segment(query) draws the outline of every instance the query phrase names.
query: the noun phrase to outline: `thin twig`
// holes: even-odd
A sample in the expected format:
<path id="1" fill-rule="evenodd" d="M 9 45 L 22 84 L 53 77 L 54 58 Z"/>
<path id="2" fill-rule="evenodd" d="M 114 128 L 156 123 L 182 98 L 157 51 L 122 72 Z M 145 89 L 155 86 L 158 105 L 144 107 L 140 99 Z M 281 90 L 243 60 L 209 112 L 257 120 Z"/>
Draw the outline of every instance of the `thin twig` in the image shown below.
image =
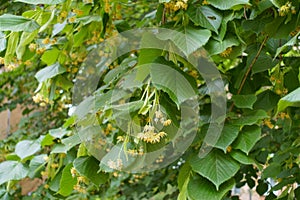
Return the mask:
<path id="1" fill-rule="evenodd" d="M 249 67 L 244 76 L 240 86 L 238 90 L 237 94 L 238 96 L 241 92 L 246 81 L 248 76 L 257 60 L 266 42 L 267 42 L 268 36 L 266 36 L 261 44 L 259 49 L 256 55 L 252 61 Z M 234 106 L 234 101 L 231 105 L 231 106 L 229 110 L 231 112 Z"/>

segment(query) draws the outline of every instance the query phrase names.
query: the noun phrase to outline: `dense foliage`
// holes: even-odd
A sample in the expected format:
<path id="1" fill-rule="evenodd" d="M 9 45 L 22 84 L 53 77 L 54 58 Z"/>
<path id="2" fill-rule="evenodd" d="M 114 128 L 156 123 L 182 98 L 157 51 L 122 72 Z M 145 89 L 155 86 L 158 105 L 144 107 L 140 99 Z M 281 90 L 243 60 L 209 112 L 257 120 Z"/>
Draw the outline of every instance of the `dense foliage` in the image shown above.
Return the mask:
<path id="1" fill-rule="evenodd" d="M 300 28 L 300 2 L 296 0 L 236 0 L 232 1 L 210 0 L 186 0 L 132 1 L 120 0 L 24 0 L 8 1 L 0 0 L 0 66 L 3 71 L 0 75 L 0 111 L 15 109 L 19 103 L 22 107 L 24 116 L 17 129 L 0 143 L 1 152 L 0 175 L 0 199 L 177 199 L 239 199 L 231 194 L 233 187 L 239 188 L 246 184 L 268 199 L 300 199 L 300 193 L 300 108 L 299 40 Z M 177 140 L 181 140 L 192 131 L 186 128 L 180 138 L 176 136 L 182 120 L 180 113 L 184 110 L 192 113 L 185 104 L 192 96 L 183 81 L 187 80 L 197 98 L 199 113 L 196 117 L 197 132 L 188 148 L 178 159 L 158 170 L 135 173 L 123 169 L 122 158 L 105 161 L 110 166 L 104 165 L 101 155 L 107 153 L 112 147 L 119 147 L 118 155 L 133 158 L 129 163 L 143 162 L 146 167 L 156 169 L 156 165 L 162 164 L 169 154 L 162 152 L 153 160 L 142 159 L 145 154 L 155 151 Z M 224 90 L 227 100 L 225 122 L 212 122 L 212 109 L 215 103 L 205 77 L 185 59 L 199 48 L 204 49 L 217 68 L 224 83 Z M 121 32 L 144 27 L 168 28 L 183 33 L 184 38 L 168 34 L 145 34 L 142 38 L 142 46 L 149 41 L 165 49 L 144 49 L 131 51 L 110 62 L 106 59 L 109 55 L 122 49 L 122 45 L 105 46 L 105 41 Z M 223 132 L 204 157 L 197 154 L 204 145 L 211 145 L 204 140 L 211 123 L 221 123 Z M 76 91 L 75 85 L 97 73 L 91 65 L 99 63 L 102 70 L 101 78 L 91 84 L 95 86 L 95 91 Z M 29 195 L 22 195 L 20 183 L 25 177 L 42 179 L 42 184 Z M 87 63 L 95 49 L 99 58 Z M 170 67 L 168 71 L 164 67 L 147 66 L 150 62 Z M 84 98 L 90 92 L 94 98 Z M 137 130 L 137 124 L 145 129 Z M 181 52 L 180 56 L 172 52 Z M 136 83 L 135 78 L 143 82 Z M 90 131 L 97 126 L 96 131 Z"/>

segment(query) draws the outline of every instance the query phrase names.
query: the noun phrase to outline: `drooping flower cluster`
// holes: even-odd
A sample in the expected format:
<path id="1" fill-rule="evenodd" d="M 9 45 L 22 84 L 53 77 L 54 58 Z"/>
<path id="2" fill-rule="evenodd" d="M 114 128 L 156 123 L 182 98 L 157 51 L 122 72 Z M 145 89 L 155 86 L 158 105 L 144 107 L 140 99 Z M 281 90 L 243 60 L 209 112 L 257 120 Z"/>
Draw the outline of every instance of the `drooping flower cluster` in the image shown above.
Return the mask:
<path id="1" fill-rule="evenodd" d="M 116 162 L 112 160 L 109 160 L 107 163 L 109 168 L 119 170 L 121 170 L 123 166 L 123 164 L 122 160 L 118 158 L 116 161 Z"/>
<path id="2" fill-rule="evenodd" d="M 166 133 L 162 131 L 157 133 L 155 131 L 155 127 L 150 125 L 146 125 L 144 128 L 143 132 L 138 134 L 138 136 L 137 137 L 143 141 L 147 143 L 151 143 L 152 144 L 160 142 L 161 138 L 165 137 L 167 135 Z"/>

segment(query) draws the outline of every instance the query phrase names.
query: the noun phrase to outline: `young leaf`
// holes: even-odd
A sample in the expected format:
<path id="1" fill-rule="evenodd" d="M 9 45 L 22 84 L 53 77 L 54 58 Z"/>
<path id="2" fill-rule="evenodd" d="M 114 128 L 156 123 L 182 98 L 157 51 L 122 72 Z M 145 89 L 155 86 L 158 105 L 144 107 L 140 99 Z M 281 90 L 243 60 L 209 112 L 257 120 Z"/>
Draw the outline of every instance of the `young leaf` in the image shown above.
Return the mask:
<path id="1" fill-rule="evenodd" d="M 240 165 L 233 159 L 228 155 L 224 154 L 222 151 L 218 150 L 214 149 L 216 150 L 211 151 L 207 156 L 201 159 L 198 157 L 194 157 L 190 162 L 193 170 L 209 180 L 215 185 L 217 190 L 218 190 L 220 189 L 220 185 L 234 176 L 239 169 Z"/>
<path id="2" fill-rule="evenodd" d="M 9 14 L 5 14 L 1 16 L 0 17 L 0 31 L 9 31 L 18 32 L 20 31 L 31 32 L 39 28 L 40 27 L 34 20 L 30 19 L 20 16 L 13 15 Z"/>

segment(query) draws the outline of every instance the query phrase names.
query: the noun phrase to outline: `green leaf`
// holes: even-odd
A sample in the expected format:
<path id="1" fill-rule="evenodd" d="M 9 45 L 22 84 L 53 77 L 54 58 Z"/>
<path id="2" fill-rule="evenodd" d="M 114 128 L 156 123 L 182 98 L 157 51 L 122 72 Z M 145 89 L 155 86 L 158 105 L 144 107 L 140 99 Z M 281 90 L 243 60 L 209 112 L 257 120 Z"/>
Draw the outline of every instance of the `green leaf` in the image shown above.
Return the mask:
<path id="1" fill-rule="evenodd" d="M 42 55 L 41 60 L 48 65 L 51 65 L 55 63 L 57 59 L 61 52 L 56 48 L 52 48 L 54 49 L 48 50 Z"/>
<path id="2" fill-rule="evenodd" d="M 196 94 L 190 82 L 185 77 L 182 73 L 173 68 L 169 66 L 167 61 L 164 65 L 157 63 L 158 64 L 153 63 L 150 68 L 150 72 L 153 84 L 158 88 L 163 90 L 164 91 L 169 94 L 170 97 L 177 105 L 179 107 L 181 103 L 182 103 L 188 99 L 194 97 Z"/>
<path id="3" fill-rule="evenodd" d="M 43 139 L 40 144 L 41 144 L 42 147 L 49 146 L 55 143 L 54 142 L 53 140 L 56 138 L 53 138 L 50 134 L 46 134 L 44 138 Z"/>
<path id="4" fill-rule="evenodd" d="M 37 36 L 38 32 L 38 30 L 34 31 L 29 33 L 30 32 L 23 32 L 21 36 L 19 44 L 16 50 L 17 58 L 21 60 L 22 57 L 26 49 L 26 45 L 30 44 L 35 37 Z"/>
<path id="5" fill-rule="evenodd" d="M 202 27 L 213 31 L 217 33 L 218 35 L 218 30 L 221 24 L 222 20 L 222 14 L 216 10 L 208 6 L 202 6 L 198 7 L 194 6 L 190 6 L 187 11 L 187 13 L 189 17 L 196 25 L 200 25 Z"/>
<path id="6" fill-rule="evenodd" d="M 36 5 L 40 4 L 44 4 L 51 5 L 60 4 L 64 2 L 66 0 L 13 0 L 16 2 L 20 2 L 30 4 Z"/>
<path id="7" fill-rule="evenodd" d="M 10 35 L 9 39 L 8 40 L 7 48 L 5 54 L 5 62 L 6 64 L 10 64 L 12 60 L 14 57 L 16 50 L 19 40 L 19 32 L 12 32 Z"/>
<path id="8" fill-rule="evenodd" d="M 61 128 L 56 128 L 58 129 L 53 129 L 49 130 L 49 134 L 55 138 L 59 138 L 60 139 L 64 137 L 65 135 L 73 133 L 72 132 L 72 131 Z"/>
<path id="9" fill-rule="evenodd" d="M 48 79 L 56 76 L 65 72 L 66 72 L 66 69 L 59 64 L 60 63 L 56 63 L 52 65 L 44 68 L 37 72 L 35 76 L 35 77 L 39 82 L 43 82 Z"/>
<path id="10" fill-rule="evenodd" d="M 156 58 L 162 55 L 162 51 L 161 48 L 164 44 L 163 45 L 164 41 L 158 40 L 154 34 L 147 32 L 143 35 L 141 42 L 141 44 L 140 48 L 141 48 L 138 60 L 138 65 L 140 65 L 149 63 L 153 62 Z M 144 48 L 146 47 L 154 47 L 152 48 Z"/>
<path id="11" fill-rule="evenodd" d="M 273 3 L 272 4 L 278 8 L 279 8 L 284 5 L 287 1 L 285 0 L 271 0 L 269 1 Z"/>
<path id="12" fill-rule="evenodd" d="M 29 173 L 28 175 L 30 178 L 34 178 L 43 168 L 46 163 L 45 157 L 46 159 L 47 155 L 48 154 L 40 154 L 42 155 L 38 155 L 33 158 L 30 162 L 29 167 Z"/>
<path id="13" fill-rule="evenodd" d="M 80 158 L 76 158 L 73 163 L 74 167 L 78 173 L 82 176 L 84 176 L 92 181 L 95 185 L 99 186 L 101 184 L 105 183 L 108 179 L 109 175 L 105 173 L 101 172 L 97 172 L 99 171 L 99 161 L 93 157 L 78 157 Z"/>
<path id="14" fill-rule="evenodd" d="M 250 5 L 249 0 L 236 0 L 232 1 L 222 0 L 207 0 L 208 3 L 217 8 L 221 10 L 227 10 L 239 5 L 243 5 L 245 4 Z"/>
<path id="15" fill-rule="evenodd" d="M 275 93 L 274 92 L 270 90 L 267 90 L 257 95 L 257 100 L 254 104 L 254 109 L 262 109 L 266 111 L 268 111 L 275 108 L 276 107 L 279 100 L 280 100 L 280 96 Z"/>
<path id="16" fill-rule="evenodd" d="M 209 30 L 205 29 L 196 29 L 189 26 L 187 27 L 181 27 L 172 32 L 168 31 L 163 31 L 159 33 L 157 37 L 162 40 L 170 40 L 187 56 L 189 55 L 201 47 L 206 44 L 211 36 L 211 32 Z"/>
<path id="17" fill-rule="evenodd" d="M 0 52 L 4 51 L 6 48 L 6 44 L 7 42 L 6 38 L 6 34 L 4 34 L 4 33 L 0 31 Z"/>
<path id="18" fill-rule="evenodd" d="M 231 156 L 236 160 L 242 164 L 246 165 L 250 165 L 255 164 L 255 162 L 252 158 L 247 156 L 247 155 L 240 151 L 232 150 L 230 153 Z"/>
<path id="19" fill-rule="evenodd" d="M 11 180 L 18 180 L 22 179 L 26 177 L 28 173 L 28 168 L 24 165 L 21 163 L 17 161 L 5 161 L 1 163 L 0 164 L 0 185 Z"/>
<path id="20" fill-rule="evenodd" d="M 213 184 L 204 178 L 197 175 L 195 175 L 190 181 L 187 188 L 188 194 L 189 199 L 194 200 L 198 200 L 202 199 L 209 200 L 218 200 L 223 199 L 224 196 L 233 188 L 235 183 L 234 179 L 231 179 L 220 186 L 219 190 L 216 190 L 216 189 Z"/>
<path id="21" fill-rule="evenodd" d="M 239 126 L 229 125 L 231 124 L 225 124 L 225 126 L 224 126 L 221 134 L 217 142 L 214 146 L 221 149 L 225 152 L 226 152 L 227 147 L 235 140 L 238 135 L 239 131 Z"/>
<path id="22" fill-rule="evenodd" d="M 277 178 L 277 177 L 280 173 L 282 169 L 281 170 L 281 166 L 280 163 L 272 162 L 274 163 L 271 163 L 268 167 L 264 169 L 262 173 L 262 177 L 263 179 L 272 178 Z"/>
<path id="23" fill-rule="evenodd" d="M 9 14 L 5 14 L 1 16 L 0 17 L 0 31 L 12 31 L 16 32 L 20 31 L 31 32 L 39 28 L 40 27 L 34 20 L 30 19 L 20 16 L 13 15 Z"/>
<path id="24" fill-rule="evenodd" d="M 233 177 L 239 169 L 240 165 L 233 159 L 228 155 L 225 154 L 221 151 L 216 149 L 211 151 L 208 155 L 203 158 L 199 158 L 198 156 L 194 157 L 190 162 L 193 170 L 209 180 L 216 186 L 217 190 L 219 190 L 219 186 L 226 181 Z"/>
<path id="25" fill-rule="evenodd" d="M 258 98 L 254 95 L 234 95 L 233 94 L 232 99 L 236 107 L 241 108 L 248 108 L 252 109 L 253 107 L 253 105 L 257 99 Z"/>
<path id="26" fill-rule="evenodd" d="M 66 153 L 72 148 L 77 145 L 81 143 L 82 141 L 79 136 L 79 134 L 83 134 L 80 132 L 78 133 L 77 133 L 69 137 L 62 139 L 61 144 L 55 144 L 51 152 L 51 154 L 56 153 Z"/>
<path id="27" fill-rule="evenodd" d="M 236 125 L 242 125 L 240 126 L 247 125 L 252 125 L 258 122 L 258 121 L 269 117 L 267 113 L 263 110 L 253 110 L 255 111 L 251 111 L 244 114 L 238 119 L 232 120 L 233 124 Z"/>
<path id="28" fill-rule="evenodd" d="M 60 188 L 58 192 L 60 194 L 64 196 L 67 196 L 71 194 L 73 190 L 74 185 L 77 183 L 77 178 L 72 176 L 71 172 L 71 168 L 73 167 L 72 163 L 71 163 L 66 166 L 65 167 L 62 172 L 62 176 L 60 180 Z"/>
<path id="29" fill-rule="evenodd" d="M 234 143 L 233 146 L 235 149 L 239 149 L 247 154 L 249 153 L 257 141 L 260 139 L 261 135 L 261 129 L 259 126 L 255 125 L 251 126 L 245 126 L 241 131 L 237 139 Z"/>
<path id="30" fill-rule="evenodd" d="M 213 40 L 213 39 L 209 41 L 205 47 L 205 48 L 209 53 L 210 55 L 214 55 L 219 54 L 226 50 L 228 48 L 234 46 L 238 46 L 240 43 L 238 39 L 232 36 L 230 36 L 221 41 Z"/>
<path id="31" fill-rule="evenodd" d="M 280 47 L 276 50 L 276 55 L 275 53 L 274 59 L 283 51 L 289 47 L 294 45 L 297 44 L 298 40 L 298 37 L 300 33 L 299 31 L 297 34 L 286 43 Z"/>
<path id="32" fill-rule="evenodd" d="M 19 142 L 18 142 L 15 148 L 15 153 L 22 159 L 23 159 L 34 154 L 40 150 L 41 149 L 40 142 L 39 140 L 24 140 Z"/>
<path id="33" fill-rule="evenodd" d="M 277 113 L 284 110 L 286 108 L 290 106 L 299 107 L 300 107 L 300 88 L 297 88 L 297 89 L 293 91 L 279 100 L 278 104 L 278 108 Z"/>

